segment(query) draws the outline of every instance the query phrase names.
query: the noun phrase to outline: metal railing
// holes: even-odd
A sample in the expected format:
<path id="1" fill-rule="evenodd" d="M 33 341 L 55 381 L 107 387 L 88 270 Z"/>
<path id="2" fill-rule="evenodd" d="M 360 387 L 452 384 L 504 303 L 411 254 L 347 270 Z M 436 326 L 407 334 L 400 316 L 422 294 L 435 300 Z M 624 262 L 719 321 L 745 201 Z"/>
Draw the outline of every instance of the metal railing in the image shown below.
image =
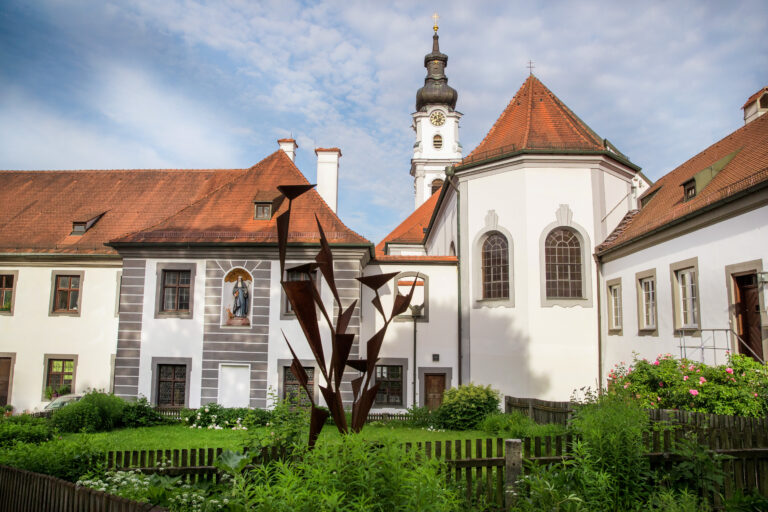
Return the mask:
<path id="1" fill-rule="evenodd" d="M 764 359 L 756 354 L 743 339 L 734 331 L 730 328 L 723 328 L 719 329 L 700 329 L 699 344 L 687 344 L 696 340 L 691 336 L 686 336 L 685 331 L 681 331 L 679 338 L 680 357 L 685 359 L 694 360 L 705 362 L 705 355 L 708 350 L 712 351 L 714 365 L 718 365 L 717 360 L 718 352 L 733 352 L 748 355 L 763 364 L 765 363 Z M 697 351 L 701 351 L 698 358 L 688 352 L 690 348 L 694 355 Z M 717 335 L 722 332 L 722 337 Z M 721 347 L 719 340 L 723 342 Z M 735 347 L 733 341 L 736 340 Z"/>

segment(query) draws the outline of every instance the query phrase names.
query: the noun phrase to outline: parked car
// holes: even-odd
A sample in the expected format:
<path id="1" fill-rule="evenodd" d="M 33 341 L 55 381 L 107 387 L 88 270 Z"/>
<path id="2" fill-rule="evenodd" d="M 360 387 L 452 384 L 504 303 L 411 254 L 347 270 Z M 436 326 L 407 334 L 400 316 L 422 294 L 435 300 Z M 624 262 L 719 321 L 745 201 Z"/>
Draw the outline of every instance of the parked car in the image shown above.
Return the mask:
<path id="1" fill-rule="evenodd" d="M 44 407 L 43 411 L 50 411 L 52 412 L 61 408 L 70 403 L 75 402 L 81 399 L 83 395 L 79 394 L 69 394 L 60 396 L 54 399 L 48 404 Z"/>

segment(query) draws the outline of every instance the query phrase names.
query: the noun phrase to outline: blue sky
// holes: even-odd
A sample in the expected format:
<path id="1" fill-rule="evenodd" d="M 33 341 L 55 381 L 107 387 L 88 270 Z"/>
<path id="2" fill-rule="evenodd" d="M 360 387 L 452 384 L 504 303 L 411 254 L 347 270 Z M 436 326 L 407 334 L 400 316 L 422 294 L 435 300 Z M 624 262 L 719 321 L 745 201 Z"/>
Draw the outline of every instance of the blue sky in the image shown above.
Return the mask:
<path id="1" fill-rule="evenodd" d="M 276 139 L 293 134 L 300 146 L 296 162 L 311 181 L 315 175 L 314 147 L 341 147 L 339 214 L 349 226 L 376 242 L 413 210 L 413 183 L 408 171 L 414 138 L 410 125 L 416 91 L 424 82 L 423 56 L 431 49 L 431 14 L 440 12 L 441 50 L 450 56 L 446 73 L 459 94 L 457 109 L 462 112 L 461 141 L 467 155 L 480 141 L 527 76 L 526 61 L 534 60 L 536 76 L 600 135 L 611 140 L 654 180 L 743 124 L 740 108 L 748 96 L 768 84 L 768 3 L 764 1 L 530 2 L 298 2 L 287 0 L 271 2 L 125 1 L 3 1 L 0 5 L 0 169 L 175 168 L 239 168 L 251 166 L 277 149 Z"/>

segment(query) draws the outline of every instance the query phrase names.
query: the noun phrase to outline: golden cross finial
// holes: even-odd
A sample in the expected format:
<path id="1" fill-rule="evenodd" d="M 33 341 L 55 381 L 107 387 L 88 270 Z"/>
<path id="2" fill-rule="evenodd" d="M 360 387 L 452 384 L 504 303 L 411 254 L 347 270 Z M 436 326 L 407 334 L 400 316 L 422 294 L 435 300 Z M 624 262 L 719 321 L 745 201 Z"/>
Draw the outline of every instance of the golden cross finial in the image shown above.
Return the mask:
<path id="1" fill-rule="evenodd" d="M 532 71 L 534 67 L 535 68 L 533 61 L 529 60 L 527 67 L 529 68 L 529 74 L 532 75 Z"/>
<path id="2" fill-rule="evenodd" d="M 433 29 L 436 34 L 438 30 L 438 22 L 439 16 L 436 11 L 432 16 L 434 23 Z"/>

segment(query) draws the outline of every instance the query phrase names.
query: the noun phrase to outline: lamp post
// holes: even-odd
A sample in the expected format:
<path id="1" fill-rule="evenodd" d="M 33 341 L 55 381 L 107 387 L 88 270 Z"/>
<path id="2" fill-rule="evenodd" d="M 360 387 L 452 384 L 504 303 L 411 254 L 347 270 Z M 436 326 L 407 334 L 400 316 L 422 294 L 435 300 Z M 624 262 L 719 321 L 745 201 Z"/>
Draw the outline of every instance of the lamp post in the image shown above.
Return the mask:
<path id="1" fill-rule="evenodd" d="M 416 397 L 417 363 L 417 319 L 422 316 L 424 305 L 409 305 L 409 307 L 413 321 L 413 378 L 412 382 L 413 390 L 413 407 L 416 407 L 417 401 Z"/>

